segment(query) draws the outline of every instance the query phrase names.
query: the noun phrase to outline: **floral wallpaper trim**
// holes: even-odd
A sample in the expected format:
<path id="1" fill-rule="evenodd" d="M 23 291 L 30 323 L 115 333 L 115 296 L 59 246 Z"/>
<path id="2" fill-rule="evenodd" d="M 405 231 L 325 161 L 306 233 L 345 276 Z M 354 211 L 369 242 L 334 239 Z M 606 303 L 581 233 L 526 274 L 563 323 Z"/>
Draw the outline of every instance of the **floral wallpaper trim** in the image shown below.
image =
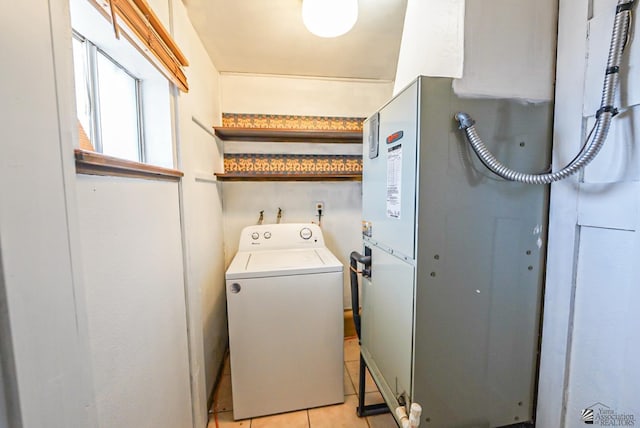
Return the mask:
<path id="1" fill-rule="evenodd" d="M 225 174 L 266 175 L 272 174 L 277 175 L 287 174 L 294 175 L 304 174 L 313 175 L 340 174 L 362 174 L 362 157 L 357 155 L 307 155 L 285 154 L 225 154 L 224 163 Z"/>
<path id="2" fill-rule="evenodd" d="M 301 130 L 319 130 L 342 131 L 362 131 L 364 118 L 348 117 L 303 116 L 293 115 L 246 114 L 227 113 L 223 113 L 222 118 L 222 126 L 230 128 L 282 129 Z"/>

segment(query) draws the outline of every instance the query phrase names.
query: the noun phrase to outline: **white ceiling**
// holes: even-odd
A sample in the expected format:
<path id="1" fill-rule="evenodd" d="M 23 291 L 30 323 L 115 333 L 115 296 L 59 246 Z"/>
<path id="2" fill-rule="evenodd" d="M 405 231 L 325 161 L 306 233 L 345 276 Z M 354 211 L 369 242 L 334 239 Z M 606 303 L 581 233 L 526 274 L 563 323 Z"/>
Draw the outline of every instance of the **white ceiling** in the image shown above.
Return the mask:
<path id="1" fill-rule="evenodd" d="M 394 80 L 407 0 L 359 0 L 359 17 L 353 29 L 348 33 L 338 38 L 326 39 L 315 36 L 307 31 L 302 22 L 301 12 L 302 0 L 183 0 L 193 23 L 217 69 L 222 72 L 232 72 L 266 74 Z"/>

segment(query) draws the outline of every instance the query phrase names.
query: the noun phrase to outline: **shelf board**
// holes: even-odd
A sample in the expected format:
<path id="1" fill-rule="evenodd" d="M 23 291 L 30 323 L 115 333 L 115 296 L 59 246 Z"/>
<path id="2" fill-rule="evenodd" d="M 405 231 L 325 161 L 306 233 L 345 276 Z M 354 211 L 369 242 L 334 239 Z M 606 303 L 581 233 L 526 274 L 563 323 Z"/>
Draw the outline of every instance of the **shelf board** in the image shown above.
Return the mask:
<path id="1" fill-rule="evenodd" d="M 217 181 L 301 181 L 362 181 L 362 173 L 346 174 L 337 174 L 333 173 L 327 174 L 273 174 L 239 173 L 216 173 Z"/>
<path id="2" fill-rule="evenodd" d="M 222 127 L 214 127 L 215 135 L 225 141 L 278 142 L 336 143 L 347 144 L 362 144 L 362 131 L 356 131 L 307 130 L 296 129 L 254 128 Z"/>
<path id="3" fill-rule="evenodd" d="M 76 173 L 90 175 L 115 176 L 134 178 L 139 178 L 153 180 L 180 181 L 183 176 L 183 172 L 178 170 L 161 167 L 118 158 L 91 151 L 80 149 L 75 149 L 74 152 L 75 157 Z"/>

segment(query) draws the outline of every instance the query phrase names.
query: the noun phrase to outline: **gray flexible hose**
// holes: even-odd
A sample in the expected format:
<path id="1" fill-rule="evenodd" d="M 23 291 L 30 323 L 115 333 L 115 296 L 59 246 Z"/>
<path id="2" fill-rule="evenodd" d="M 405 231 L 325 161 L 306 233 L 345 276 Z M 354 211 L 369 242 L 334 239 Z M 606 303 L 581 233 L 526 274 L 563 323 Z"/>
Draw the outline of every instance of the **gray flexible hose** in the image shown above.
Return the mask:
<path id="1" fill-rule="evenodd" d="M 511 169 L 496 159 L 483 142 L 475 128 L 475 122 L 467 113 L 459 112 L 455 116 L 473 149 L 482 162 L 493 172 L 506 180 L 532 184 L 546 184 L 564 179 L 576 173 L 594 159 L 602 147 L 607 137 L 613 116 L 617 115 L 617 110 L 613 107 L 615 94 L 619 81 L 619 69 L 628 34 L 631 16 L 630 8 L 636 0 L 619 0 L 614 23 L 607 64 L 607 71 L 604 81 L 600 108 L 596 114 L 596 126 L 593 140 L 581 153 L 576 159 L 566 166 L 555 172 L 537 174 L 525 173 Z"/>

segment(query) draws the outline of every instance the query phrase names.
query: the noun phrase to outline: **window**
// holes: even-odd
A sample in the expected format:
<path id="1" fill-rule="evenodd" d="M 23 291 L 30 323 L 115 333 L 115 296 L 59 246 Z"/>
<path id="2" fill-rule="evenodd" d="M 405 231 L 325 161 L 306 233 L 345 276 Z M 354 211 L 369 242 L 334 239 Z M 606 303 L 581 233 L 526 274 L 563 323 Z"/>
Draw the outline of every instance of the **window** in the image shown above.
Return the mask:
<path id="1" fill-rule="evenodd" d="M 85 49 L 84 42 L 75 36 L 73 39 L 73 52 L 75 83 L 75 93 L 77 113 L 77 117 L 85 132 L 90 132 L 92 128 L 91 125 L 91 111 L 89 99 L 88 84 L 88 76 L 86 66 L 86 56 L 83 50 Z M 95 139 L 89 134 L 91 140 Z"/>
<path id="2" fill-rule="evenodd" d="M 144 147 L 141 96 L 141 81 L 99 49 L 91 42 L 76 34 L 73 41 L 74 55 L 74 67 L 76 75 L 76 94 L 78 119 L 89 136 L 96 151 L 108 155 L 135 161 L 144 162 Z"/>
<path id="3" fill-rule="evenodd" d="M 78 120 L 96 152 L 128 161 L 134 161 L 166 168 L 175 168 L 172 99 L 171 95 L 176 91 L 175 87 L 159 69 L 123 34 L 119 40 L 115 38 L 112 25 L 89 0 L 70 0 L 71 21 L 74 33 L 73 42 L 76 105 Z"/>

